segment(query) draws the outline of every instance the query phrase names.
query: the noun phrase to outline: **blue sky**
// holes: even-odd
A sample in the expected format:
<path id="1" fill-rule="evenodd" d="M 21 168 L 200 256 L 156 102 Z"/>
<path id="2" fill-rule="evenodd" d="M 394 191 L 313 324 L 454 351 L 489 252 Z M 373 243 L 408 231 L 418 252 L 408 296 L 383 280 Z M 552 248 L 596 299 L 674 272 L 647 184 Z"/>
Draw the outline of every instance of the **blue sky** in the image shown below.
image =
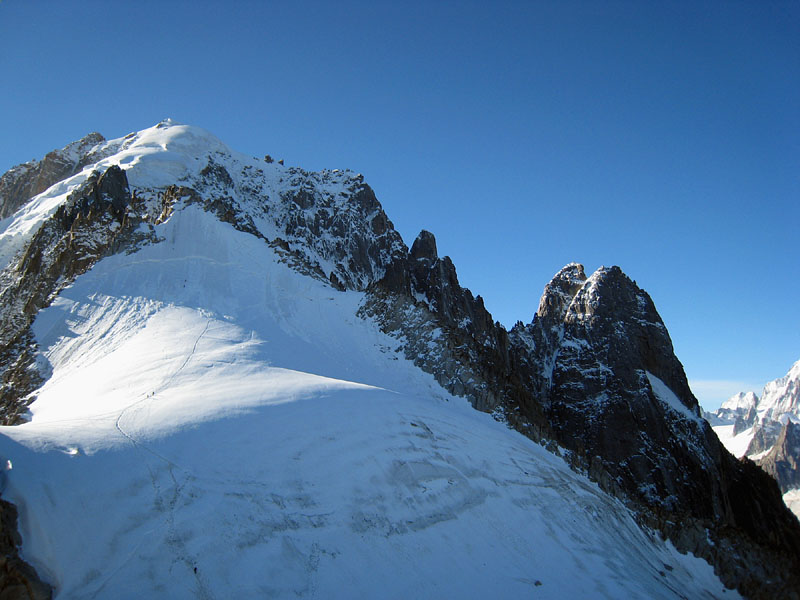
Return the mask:
<path id="1" fill-rule="evenodd" d="M 150 126 L 166 117 L 207 128 L 234 149 L 258 156 L 268 153 L 305 168 L 350 168 L 363 173 L 408 245 L 422 228 L 436 234 L 440 253 L 452 256 L 462 283 L 481 295 L 495 318 L 507 325 L 532 319 L 545 283 L 568 261 L 582 262 L 588 270 L 616 263 L 653 297 L 700 401 L 712 408 L 734 391 L 754 389 L 783 374 L 800 356 L 800 254 L 797 243 L 800 220 L 800 6 L 797 2 L 238 2 L 2 0 L 0 4 L 0 63 L 4 90 L 0 97 L 0 172 L 96 130 L 111 138 Z"/>

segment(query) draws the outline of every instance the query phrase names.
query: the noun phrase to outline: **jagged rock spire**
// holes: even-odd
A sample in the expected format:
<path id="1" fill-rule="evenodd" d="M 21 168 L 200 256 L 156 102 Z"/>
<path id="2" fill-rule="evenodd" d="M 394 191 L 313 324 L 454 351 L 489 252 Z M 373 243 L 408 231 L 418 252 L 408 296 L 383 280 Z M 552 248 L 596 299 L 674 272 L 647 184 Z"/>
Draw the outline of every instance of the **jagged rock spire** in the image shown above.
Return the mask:
<path id="1" fill-rule="evenodd" d="M 554 323 L 562 320 L 570 303 L 587 279 L 585 274 L 583 265 L 576 263 L 571 263 L 561 269 L 545 287 L 536 314 L 536 319 L 547 319 Z"/>
<path id="2" fill-rule="evenodd" d="M 438 255 L 435 237 L 432 233 L 426 230 L 422 230 L 413 243 L 410 252 L 410 258 L 413 260 L 426 260 L 432 262 L 438 259 Z"/>

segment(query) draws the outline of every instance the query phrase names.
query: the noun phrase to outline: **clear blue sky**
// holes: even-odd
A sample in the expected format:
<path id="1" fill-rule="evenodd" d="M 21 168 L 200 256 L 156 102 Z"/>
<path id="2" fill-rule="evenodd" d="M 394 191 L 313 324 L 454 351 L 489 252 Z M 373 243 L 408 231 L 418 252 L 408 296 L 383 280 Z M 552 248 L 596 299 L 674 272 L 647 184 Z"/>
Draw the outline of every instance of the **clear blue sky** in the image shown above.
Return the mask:
<path id="1" fill-rule="evenodd" d="M 616 263 L 651 294 L 670 331 L 677 352 L 701 401 L 709 408 L 738 389 L 757 389 L 766 381 L 783 375 L 800 356 L 800 3 L 796 2 L 269 2 L 1 0 L 0 5 L 0 133 L 0 172 L 96 130 L 111 138 L 150 126 L 165 117 L 207 128 L 236 150 L 258 156 L 268 153 L 305 168 L 351 168 L 363 173 L 408 244 L 423 227 L 435 233 L 441 253 L 453 257 L 462 283 L 484 297 L 489 311 L 505 325 L 531 320 L 545 283 L 565 263 L 578 260 L 589 270 Z"/>

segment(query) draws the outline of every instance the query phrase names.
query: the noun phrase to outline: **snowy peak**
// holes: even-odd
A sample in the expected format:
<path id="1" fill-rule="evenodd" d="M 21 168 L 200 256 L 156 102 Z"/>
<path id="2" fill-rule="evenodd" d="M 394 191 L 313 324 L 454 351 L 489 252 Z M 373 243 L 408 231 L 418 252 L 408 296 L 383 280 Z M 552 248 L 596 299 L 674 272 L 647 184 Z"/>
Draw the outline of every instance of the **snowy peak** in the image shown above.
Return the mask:
<path id="1" fill-rule="evenodd" d="M 721 405 L 720 408 L 729 411 L 747 413 L 750 409 L 755 407 L 758 401 L 758 398 L 754 392 L 741 392 L 732 396 Z"/>
<path id="2" fill-rule="evenodd" d="M 15 214 L 0 225 L 0 256 L 4 269 L 0 273 L 3 320 L 0 341 L 13 346 L 14 358 L 8 357 L 1 391 L 5 422 L 16 422 L 39 381 L 31 352 L 18 355 L 19 349 L 34 344 L 28 329 L 38 310 L 48 305 L 72 280 L 106 256 L 119 252 L 133 252 L 145 244 L 162 242 L 158 227 L 173 215 L 196 205 L 239 230 L 267 242 L 283 263 L 338 290 L 362 290 L 385 275 L 387 265 L 406 256 L 407 249 L 363 177 L 350 171 L 309 172 L 235 153 L 207 131 L 166 120 L 153 127 L 117 139 L 92 145 L 94 135 L 68 147 L 61 154 L 73 157 L 91 145 L 90 152 L 81 158 L 84 163 L 90 156 L 97 160 L 26 201 Z"/>
<path id="3" fill-rule="evenodd" d="M 151 208 L 159 208 L 164 196 L 170 189 L 172 198 L 191 203 L 199 200 L 219 216 L 241 229 L 260 236 L 285 250 L 286 259 L 313 276 L 326 280 L 336 287 L 361 290 L 384 275 L 386 266 L 399 257 L 405 257 L 407 249 L 363 177 L 350 171 L 337 170 L 314 172 L 246 156 L 233 151 L 211 134 L 200 128 L 182 125 L 166 120 L 153 127 L 101 144 L 94 149 L 94 155 L 102 157 L 87 170 L 55 186 L 28 202 L 14 222 L 9 223 L 0 236 L 17 238 L 5 250 L 5 254 L 18 250 L 24 242 L 93 171 L 102 172 L 115 165 L 125 171 L 133 193 Z M 147 213 L 148 220 L 152 221 L 158 216 Z"/>
<path id="4" fill-rule="evenodd" d="M 742 392 L 733 396 L 723 403 L 719 409 L 710 415 L 713 425 L 722 426 L 732 423 L 736 423 L 736 435 L 755 425 L 776 428 L 775 424 L 782 424 L 789 420 L 800 423 L 800 360 L 792 366 L 787 374 L 766 384 L 759 396 L 752 392 Z"/>
<path id="5" fill-rule="evenodd" d="M 793 365 L 785 376 L 767 383 L 762 391 L 757 407 L 758 416 L 759 420 L 774 420 L 783 421 L 790 419 L 800 423 L 800 360 Z"/>

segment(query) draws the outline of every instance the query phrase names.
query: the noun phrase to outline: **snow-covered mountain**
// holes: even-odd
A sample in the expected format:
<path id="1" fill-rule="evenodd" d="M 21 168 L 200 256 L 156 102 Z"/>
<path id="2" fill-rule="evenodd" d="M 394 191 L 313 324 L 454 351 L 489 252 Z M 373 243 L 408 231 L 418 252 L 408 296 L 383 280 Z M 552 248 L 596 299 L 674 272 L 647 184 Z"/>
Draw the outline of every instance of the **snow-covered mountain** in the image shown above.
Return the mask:
<path id="1" fill-rule="evenodd" d="M 790 368 L 786 375 L 766 384 L 760 395 L 750 392 L 737 394 L 724 403 L 716 412 L 707 415 L 719 437 L 731 453 L 739 457 L 746 456 L 754 461 L 776 478 L 784 495 L 784 500 L 800 519 L 800 467 L 800 368 L 800 360 Z"/>
<path id="2" fill-rule="evenodd" d="M 588 276 L 579 264 L 568 265 L 548 284 L 534 319 L 508 332 L 492 320 L 481 299 L 459 285 L 453 262 L 438 256 L 434 235 L 423 231 L 409 250 L 361 176 L 349 171 L 312 172 L 238 154 L 203 130 L 167 122 L 110 142 L 98 137 L 47 156 L 65 170 L 40 168 L 45 161 L 14 169 L 0 180 L 1 204 L 16 211 L 0 223 L 0 367 L 2 371 L 0 457 L 8 461 L 3 498 L 18 507 L 21 539 L 8 544 L 5 587 L 48 594 L 15 551 L 63 598 L 287 596 L 316 597 L 515 597 L 533 593 L 548 597 L 736 597 L 722 582 L 752 597 L 797 597 L 800 526 L 784 506 L 772 479 L 750 463 L 739 463 L 725 451 L 701 415 L 651 298 L 615 266 Z M 13 506 L 3 503 L 3 522 L 13 524 Z"/>

